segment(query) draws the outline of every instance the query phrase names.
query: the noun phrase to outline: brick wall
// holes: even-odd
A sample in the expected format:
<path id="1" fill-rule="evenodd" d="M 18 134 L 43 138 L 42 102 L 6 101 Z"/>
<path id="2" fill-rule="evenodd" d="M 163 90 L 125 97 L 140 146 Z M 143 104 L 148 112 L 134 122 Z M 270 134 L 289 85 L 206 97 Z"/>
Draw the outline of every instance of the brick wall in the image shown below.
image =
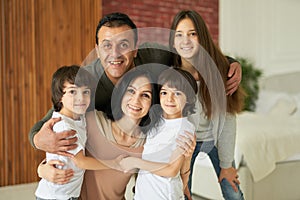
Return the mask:
<path id="1" fill-rule="evenodd" d="M 218 42 L 218 22 L 219 0 L 125 0 L 102 0 L 102 11 L 103 15 L 113 12 L 122 12 L 128 14 L 131 18 L 136 24 L 138 28 L 153 27 L 170 28 L 171 23 L 173 18 L 178 11 L 185 9 L 192 9 L 200 13 L 206 22 L 213 37 L 214 41 Z"/>

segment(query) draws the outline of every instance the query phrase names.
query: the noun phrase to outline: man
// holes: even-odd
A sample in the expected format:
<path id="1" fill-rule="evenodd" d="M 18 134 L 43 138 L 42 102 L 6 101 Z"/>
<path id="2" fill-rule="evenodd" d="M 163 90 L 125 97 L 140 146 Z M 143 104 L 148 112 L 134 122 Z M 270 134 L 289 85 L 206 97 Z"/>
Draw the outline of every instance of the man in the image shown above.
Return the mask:
<path id="1" fill-rule="evenodd" d="M 100 20 L 96 30 L 96 43 L 95 47 L 98 58 L 89 65 L 84 67 L 87 70 L 99 80 L 95 95 L 95 108 L 107 113 L 111 112 L 111 96 L 114 86 L 121 77 L 128 71 L 134 67 L 142 64 L 151 63 L 157 63 L 168 67 L 170 64 L 172 54 L 161 45 L 155 44 L 139 50 L 136 49 L 138 35 L 136 26 L 126 14 L 118 13 L 113 13 L 105 16 Z M 73 144 L 77 141 L 74 130 L 66 131 L 59 134 L 53 132 L 52 127 L 59 119 L 51 119 L 53 109 L 51 109 L 42 120 L 36 123 L 30 131 L 29 136 L 31 144 L 36 148 L 48 152 L 63 155 L 68 155 L 67 151 L 76 148 L 76 144 Z M 229 58 L 231 65 L 227 76 L 231 77 L 227 83 L 227 94 L 233 93 L 237 88 L 241 79 L 241 67 L 236 61 Z M 159 74 L 159 70 L 155 72 Z"/>

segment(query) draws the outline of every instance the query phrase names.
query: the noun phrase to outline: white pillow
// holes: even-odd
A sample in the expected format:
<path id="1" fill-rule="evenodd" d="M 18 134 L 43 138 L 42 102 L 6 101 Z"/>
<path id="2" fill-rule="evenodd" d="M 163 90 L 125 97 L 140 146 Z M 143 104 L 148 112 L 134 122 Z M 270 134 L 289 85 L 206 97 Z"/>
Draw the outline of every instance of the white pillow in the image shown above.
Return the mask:
<path id="1" fill-rule="evenodd" d="M 295 100 L 292 96 L 286 93 L 280 92 L 274 92 L 265 90 L 261 90 L 259 94 L 258 99 L 256 103 L 256 110 L 254 110 L 258 113 L 265 114 L 280 114 L 289 115 L 296 111 L 297 107 Z"/>
<path id="2" fill-rule="evenodd" d="M 273 115 L 286 116 L 293 114 L 297 109 L 297 107 L 295 103 L 294 104 L 293 99 L 286 99 L 280 98 L 276 103 L 271 109 L 269 113 L 269 114 Z"/>

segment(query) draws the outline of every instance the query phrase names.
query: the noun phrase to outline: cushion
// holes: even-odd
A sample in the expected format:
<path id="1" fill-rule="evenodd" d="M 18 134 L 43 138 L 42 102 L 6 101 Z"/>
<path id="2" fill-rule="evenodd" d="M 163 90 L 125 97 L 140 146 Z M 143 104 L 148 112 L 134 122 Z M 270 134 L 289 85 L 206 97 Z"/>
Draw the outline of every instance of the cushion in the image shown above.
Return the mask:
<path id="1" fill-rule="evenodd" d="M 269 113 L 269 114 L 274 115 L 278 115 L 285 116 L 292 115 L 297 109 L 297 107 L 293 99 L 278 99 L 274 106 L 271 109 Z"/>
<path id="2" fill-rule="evenodd" d="M 290 115 L 297 111 L 297 106 L 295 98 L 291 95 L 287 93 L 281 92 L 274 92 L 265 90 L 261 90 L 263 91 L 260 91 L 258 99 L 256 103 L 256 108 L 255 112 L 262 114 L 279 114 Z"/>

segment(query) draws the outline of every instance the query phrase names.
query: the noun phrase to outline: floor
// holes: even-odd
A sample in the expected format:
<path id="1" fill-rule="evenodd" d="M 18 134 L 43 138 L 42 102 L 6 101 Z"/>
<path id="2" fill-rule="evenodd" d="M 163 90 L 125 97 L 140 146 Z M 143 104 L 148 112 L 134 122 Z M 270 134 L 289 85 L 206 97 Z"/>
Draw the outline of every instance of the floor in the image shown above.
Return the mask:
<path id="1" fill-rule="evenodd" d="M 20 200 L 18 199 L 27 200 L 31 200 L 35 199 L 34 194 L 37 184 L 38 183 L 31 183 L 29 184 L 24 184 L 13 186 L 0 187 L 0 200 Z M 193 200 L 207 200 L 209 199 L 198 197 L 200 196 L 193 196 Z"/>

